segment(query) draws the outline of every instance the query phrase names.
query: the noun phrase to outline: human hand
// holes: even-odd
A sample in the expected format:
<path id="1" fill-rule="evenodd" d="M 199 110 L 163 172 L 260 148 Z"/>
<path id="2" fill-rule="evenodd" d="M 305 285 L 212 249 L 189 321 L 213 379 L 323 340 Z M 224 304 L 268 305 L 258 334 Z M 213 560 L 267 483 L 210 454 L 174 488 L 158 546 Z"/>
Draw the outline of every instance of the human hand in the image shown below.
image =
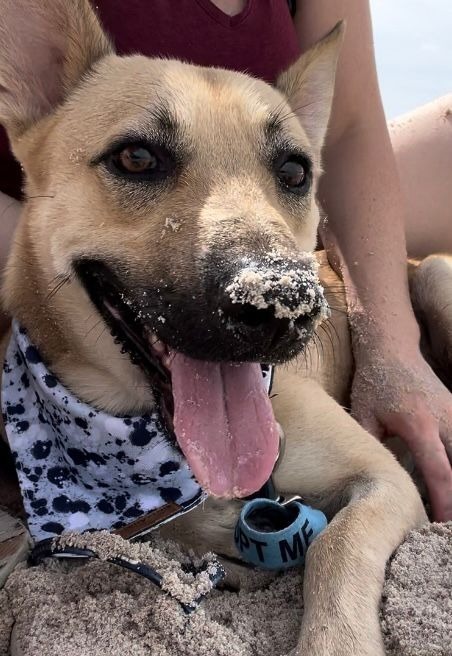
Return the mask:
<path id="1" fill-rule="evenodd" d="M 384 354 L 381 349 L 355 355 L 356 368 L 352 389 L 352 413 L 365 429 L 380 439 L 395 436 L 400 437 L 412 454 L 413 458 L 425 481 L 429 494 L 434 521 L 452 521 L 452 395 L 436 376 L 417 348 L 402 352 L 388 349 Z"/>

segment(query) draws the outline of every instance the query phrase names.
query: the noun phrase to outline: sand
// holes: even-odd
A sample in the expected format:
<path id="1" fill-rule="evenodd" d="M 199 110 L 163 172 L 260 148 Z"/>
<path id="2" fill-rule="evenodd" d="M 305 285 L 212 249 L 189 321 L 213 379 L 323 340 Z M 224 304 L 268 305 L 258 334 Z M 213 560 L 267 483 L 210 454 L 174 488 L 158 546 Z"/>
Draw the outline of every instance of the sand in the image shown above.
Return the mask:
<path id="1" fill-rule="evenodd" d="M 287 654 L 294 646 L 302 612 L 301 590 L 303 574 L 294 571 L 275 578 L 263 573 L 246 572 L 241 592 L 213 591 L 196 612 L 189 616 L 184 614 L 178 602 L 164 594 L 145 579 L 101 560 L 93 560 L 84 564 L 68 564 L 50 560 L 35 569 L 21 566 L 10 576 L 4 590 L 0 592 L 0 656 L 6 656 L 13 622 L 12 655 L 17 656 L 275 656 Z M 382 624 L 389 656 L 452 656 L 452 523 L 442 525 L 434 524 L 410 534 L 389 565 L 381 610 Z M 153 564 L 157 558 L 166 563 L 184 556 L 174 544 L 154 542 L 139 546 L 140 556 Z M 180 570 L 180 564 L 174 561 L 174 571 Z M 120 551 L 127 550 L 127 542 Z"/>

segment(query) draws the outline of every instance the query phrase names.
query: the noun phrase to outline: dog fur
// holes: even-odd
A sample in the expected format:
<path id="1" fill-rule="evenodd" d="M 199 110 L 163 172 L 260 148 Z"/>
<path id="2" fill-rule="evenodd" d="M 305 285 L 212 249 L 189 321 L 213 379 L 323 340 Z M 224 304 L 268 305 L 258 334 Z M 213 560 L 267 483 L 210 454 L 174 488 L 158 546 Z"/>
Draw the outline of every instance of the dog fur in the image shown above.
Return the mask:
<path id="1" fill-rule="evenodd" d="M 0 0 L 0 120 L 7 128 L 15 154 L 25 168 L 26 202 L 9 261 L 3 287 L 4 308 L 25 326 L 53 372 L 80 398 L 111 413 L 138 413 L 151 408 L 155 398 L 142 372 L 120 351 L 72 270 L 74 258 L 102 255 L 128 277 L 131 288 L 142 288 L 158 279 L 171 283 L 185 299 L 199 288 L 199 260 L 218 247 L 231 253 L 275 250 L 289 255 L 314 251 L 319 217 L 314 188 L 321 169 L 320 155 L 333 95 L 335 66 L 343 28 L 337 28 L 282 75 L 275 88 L 241 74 L 137 56 L 118 58 L 85 0 Z M 299 494 L 331 517 L 330 525 L 308 550 L 304 587 L 305 611 L 296 653 L 323 656 L 382 656 L 384 650 L 379 626 L 378 609 L 386 562 L 408 531 L 427 520 L 421 500 L 413 481 L 388 450 L 363 429 L 345 412 L 353 366 L 343 286 L 320 253 L 320 275 L 334 310 L 319 344 L 306 346 L 305 356 L 276 369 L 273 406 L 288 443 L 274 477 L 282 495 Z M 160 188 L 135 188 L 111 177 L 96 161 L 109 145 L 125 133 L 153 135 L 166 131 L 182 155 L 178 180 Z M 411 270 L 412 294 L 416 307 L 431 328 L 433 359 L 452 358 L 452 305 L 443 301 L 452 287 L 452 259 L 445 257 L 431 257 Z M 314 186 L 300 202 L 282 198 L 262 160 L 270 139 L 271 117 L 284 115 L 284 132 L 312 158 Z M 233 532 L 241 502 L 211 499 L 202 507 L 168 525 L 163 533 L 196 548 L 234 555 Z"/>

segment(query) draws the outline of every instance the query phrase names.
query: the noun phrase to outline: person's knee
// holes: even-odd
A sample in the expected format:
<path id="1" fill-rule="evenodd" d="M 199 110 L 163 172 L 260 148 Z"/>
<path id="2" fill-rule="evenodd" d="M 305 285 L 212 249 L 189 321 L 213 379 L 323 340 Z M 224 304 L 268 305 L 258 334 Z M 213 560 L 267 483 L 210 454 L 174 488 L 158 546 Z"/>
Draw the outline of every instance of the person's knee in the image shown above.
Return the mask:
<path id="1" fill-rule="evenodd" d="M 426 106 L 435 115 L 437 119 L 444 121 L 444 120 L 452 122 L 452 92 L 436 99 Z"/>
<path id="2" fill-rule="evenodd" d="M 448 121 L 452 122 L 452 92 L 443 96 L 439 97 L 404 114 L 393 119 L 389 123 L 389 128 L 391 132 L 396 132 L 407 127 L 408 125 L 441 121 L 441 122 Z"/>

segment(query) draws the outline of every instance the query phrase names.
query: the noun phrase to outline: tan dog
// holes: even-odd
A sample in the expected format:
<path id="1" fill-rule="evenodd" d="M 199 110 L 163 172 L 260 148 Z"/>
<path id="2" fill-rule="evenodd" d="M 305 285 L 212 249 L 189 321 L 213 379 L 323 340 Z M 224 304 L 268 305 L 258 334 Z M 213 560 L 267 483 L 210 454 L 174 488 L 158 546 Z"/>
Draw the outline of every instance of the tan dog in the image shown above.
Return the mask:
<path id="1" fill-rule="evenodd" d="M 191 545 L 234 556 L 233 531 L 241 501 L 228 499 L 255 491 L 271 472 L 279 448 L 274 420 L 268 419 L 265 447 L 259 450 L 259 416 L 252 421 L 244 399 L 237 399 L 227 412 L 244 414 L 246 429 L 239 428 L 220 459 L 208 439 L 194 445 L 183 430 L 187 386 L 193 385 L 205 360 L 213 397 L 232 374 L 227 362 L 285 362 L 304 352 L 298 363 L 276 369 L 273 408 L 288 442 L 274 479 L 283 495 L 299 494 L 334 518 L 308 552 L 304 589 L 305 611 L 297 650 L 318 656 L 375 656 L 383 654 L 378 609 L 386 561 L 408 531 L 427 519 L 416 487 L 388 450 L 362 429 L 340 406 L 347 397 L 352 363 L 344 299 L 337 280 L 324 261 L 320 273 L 333 288 L 331 335 L 319 333 L 321 348 L 306 347 L 326 310 L 312 260 L 319 217 L 314 194 L 320 170 L 320 154 L 330 110 L 341 31 L 339 27 L 283 74 L 275 88 L 241 74 L 140 57 L 117 58 L 85 0 L 0 0 L 0 122 L 6 125 L 15 153 L 25 169 L 27 200 L 7 270 L 3 292 L 5 307 L 28 331 L 52 372 L 82 400 L 111 413 L 138 413 L 151 410 L 160 395 L 181 446 L 200 483 L 218 498 L 169 525 L 165 532 Z M 428 261 L 414 278 L 415 295 L 430 317 L 446 284 L 437 280 L 436 269 L 442 267 L 449 282 L 452 276 L 450 260 Z M 236 366 L 238 384 L 255 399 L 257 411 L 269 409 L 256 393 L 253 365 Z M 451 317 L 441 317 L 439 343 L 451 349 Z M 173 382 L 173 406 L 159 387 L 170 369 Z M 198 431 L 203 432 L 201 408 L 193 420 Z M 107 329 L 111 327 L 126 347 L 126 354 Z M 247 460 L 250 449 L 255 451 L 254 469 Z M 130 352 L 141 366 L 131 363 Z"/>

